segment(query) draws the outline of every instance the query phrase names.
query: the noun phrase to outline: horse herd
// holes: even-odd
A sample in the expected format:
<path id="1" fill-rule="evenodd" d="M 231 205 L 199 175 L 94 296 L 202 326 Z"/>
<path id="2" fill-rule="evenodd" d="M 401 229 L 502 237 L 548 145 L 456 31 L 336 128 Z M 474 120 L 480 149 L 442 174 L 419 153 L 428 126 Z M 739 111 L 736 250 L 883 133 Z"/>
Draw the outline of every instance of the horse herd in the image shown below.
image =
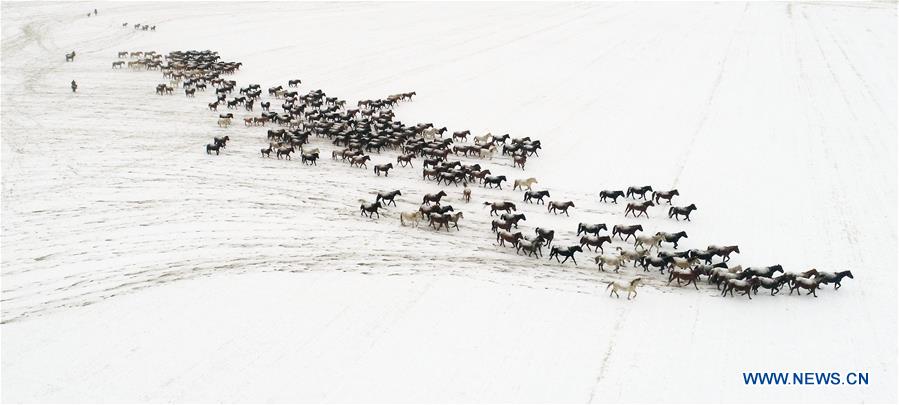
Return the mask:
<path id="1" fill-rule="evenodd" d="M 332 160 L 346 163 L 352 168 L 371 169 L 379 177 L 398 167 L 414 167 L 414 160 L 422 159 L 422 181 L 432 181 L 440 185 L 462 185 L 462 201 L 471 201 L 470 183 L 501 190 L 509 177 L 493 173 L 478 163 L 466 164 L 454 158 L 461 156 L 489 161 L 498 156 L 509 156 L 512 168 L 520 168 L 542 148 L 541 141 L 488 133 L 473 137 L 473 144 L 456 144 L 467 141 L 471 131 L 455 131 L 449 137 L 447 127 L 438 128 L 431 123 L 408 125 L 396 119 L 393 109 L 399 103 L 412 100 L 416 92 L 399 93 L 380 99 L 358 101 L 355 108 L 346 108 L 347 102 L 317 89 L 303 94 L 291 89 L 303 84 L 300 79 L 289 80 L 287 88 L 277 86 L 266 89 L 272 101 L 261 101 L 262 87 L 255 83 L 239 89 L 236 82 L 221 77 L 239 70 L 240 62 L 223 62 L 215 51 L 172 52 L 165 56 L 166 65 L 155 52 L 121 53 L 117 56 L 136 58 L 149 71 L 153 65 L 172 81 L 157 86 L 157 94 L 171 94 L 175 86 L 182 86 L 188 98 L 206 89 L 207 84 L 215 88 L 216 100 L 207 106 L 215 112 L 222 103 L 229 109 L 252 111 L 257 100 L 262 111 L 259 116 L 246 116 L 243 120 L 246 126 L 281 126 L 267 130 L 267 146 L 260 150 L 262 157 L 269 158 L 274 150 L 277 159 L 291 160 L 291 154 L 299 149 L 303 164 L 316 165 L 320 155 L 319 148 L 306 148 L 311 137 L 326 138 L 336 147 L 331 153 Z M 544 248 L 548 248 L 548 259 L 563 264 L 570 260 L 577 266 L 576 255 L 586 250 L 600 253 L 592 259 L 599 271 L 618 271 L 629 266 L 647 272 L 654 268 L 680 286 L 697 285 L 703 276 L 724 295 L 740 293 L 751 299 L 762 287 L 774 295 L 787 286 L 791 294 L 803 290 L 817 298 L 816 290 L 831 283 L 838 290 L 844 277 L 854 278 L 850 271 L 833 273 L 811 270 L 800 273 L 785 272 L 781 266 L 755 267 L 728 266 L 731 255 L 740 253 L 739 247 L 710 245 L 705 249 L 677 250 L 679 241 L 687 236 L 686 231 L 646 233 L 641 225 L 615 224 L 608 235 L 599 234 L 609 229 L 605 223 L 579 223 L 576 231 L 577 245 L 555 245 L 555 230 L 538 227 L 526 235 L 518 226 L 527 219 L 513 201 L 483 202 L 492 219 L 491 226 L 497 245 L 511 247 L 527 257 L 542 258 Z M 656 191 L 650 186 L 633 186 L 623 190 L 604 190 L 599 193 L 599 202 L 617 204 L 619 198 L 629 199 L 623 216 L 647 216 L 650 207 L 668 203 L 668 218 L 689 220 L 697 205 L 675 206 L 672 199 L 681 195 L 677 189 Z M 465 214 L 440 201 L 448 194 L 442 190 L 437 193 L 425 194 L 418 209 L 399 213 L 401 226 L 417 226 L 425 220 L 435 231 L 457 229 Z M 535 178 L 513 180 L 511 189 L 524 192 L 522 203 L 546 204 L 548 214 L 569 214 L 569 210 L 577 207 L 573 201 L 543 201 L 551 197 L 550 190 L 534 190 Z M 377 194 L 374 202 L 359 200 L 360 216 L 380 219 L 379 209 L 395 204 L 401 190 Z M 622 290 L 627 291 L 629 300 L 643 280 L 642 276 L 629 281 L 607 283 L 611 296 Z M 383 149 L 397 151 L 396 166 L 391 161 L 374 164 L 372 154 L 380 155 Z M 205 146 L 207 154 L 224 150 L 230 138 L 223 135 Z M 231 125 L 234 113 L 219 113 L 217 124 L 224 129 Z M 281 111 L 272 111 L 271 103 L 274 99 L 280 102 Z M 672 244 L 674 251 L 661 251 L 664 243 Z M 621 244 L 607 253 L 604 245 Z"/>

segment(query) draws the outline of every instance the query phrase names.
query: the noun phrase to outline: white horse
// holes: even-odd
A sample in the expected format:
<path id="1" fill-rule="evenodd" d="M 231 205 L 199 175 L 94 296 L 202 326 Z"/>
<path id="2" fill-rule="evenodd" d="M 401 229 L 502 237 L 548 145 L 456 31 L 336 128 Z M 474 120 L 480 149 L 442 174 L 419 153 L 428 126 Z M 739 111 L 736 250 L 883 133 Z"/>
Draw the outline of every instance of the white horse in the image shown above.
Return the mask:
<path id="1" fill-rule="evenodd" d="M 689 259 L 677 257 L 673 257 L 669 268 L 672 269 L 677 268 L 682 269 L 686 269 L 691 268 L 691 266 L 699 259 L 695 257 Z"/>
<path id="2" fill-rule="evenodd" d="M 489 131 L 487 134 L 480 136 L 474 136 L 474 141 L 475 145 L 478 145 L 484 143 L 489 143 L 493 138 L 492 134 Z"/>
<path id="3" fill-rule="evenodd" d="M 532 185 L 538 183 L 537 179 L 533 178 L 521 179 L 515 179 L 513 186 L 513 190 L 520 187 L 523 191 L 526 187 L 526 189 L 530 191 L 532 190 Z"/>
<path id="4" fill-rule="evenodd" d="M 413 227 L 418 227 L 420 222 L 423 218 L 423 214 L 419 211 L 413 211 L 409 212 L 404 212 L 400 213 L 401 226 L 407 226 L 407 221 L 415 226 Z"/>
<path id="5" fill-rule="evenodd" d="M 302 146 L 300 148 L 301 154 L 310 154 L 314 153 L 316 154 L 320 154 L 320 152 L 318 148 L 306 149 Z"/>
<path id="6" fill-rule="evenodd" d="M 660 250 L 660 247 L 663 237 L 662 235 L 657 234 L 655 235 L 640 235 L 636 236 L 634 248 L 643 247 L 647 249 L 647 251 L 651 251 L 654 246 L 657 250 Z"/>
<path id="7" fill-rule="evenodd" d="M 231 122 L 231 119 L 229 118 L 221 118 L 219 119 L 218 119 L 217 123 L 219 127 L 226 127 L 230 126 Z"/>
<path id="8" fill-rule="evenodd" d="M 611 287 L 610 298 L 613 293 L 618 298 L 620 298 L 618 291 L 623 290 L 628 292 L 627 299 L 630 300 L 632 292 L 635 298 L 637 294 L 636 288 L 642 283 L 642 279 L 638 277 L 626 284 L 621 281 L 615 281 L 607 283 L 607 289 L 608 291 Z"/>
<path id="9" fill-rule="evenodd" d="M 492 145 L 490 147 L 485 149 L 483 148 L 479 149 L 479 154 L 481 158 L 487 158 L 491 160 L 492 160 L 494 155 L 496 151 L 496 147 Z"/>
<path id="10" fill-rule="evenodd" d="M 648 250 L 643 249 L 639 250 L 622 249 L 621 247 L 617 247 L 618 254 L 622 261 L 626 263 L 626 262 L 633 261 L 635 266 L 639 263 L 642 258 L 648 256 Z"/>
<path id="11" fill-rule="evenodd" d="M 605 271 L 602 265 L 614 265 L 615 267 L 614 271 L 618 272 L 621 266 L 622 258 L 612 254 L 607 255 L 600 255 L 595 257 L 594 260 L 598 265 L 600 271 Z"/>
<path id="12" fill-rule="evenodd" d="M 434 140 L 436 139 L 437 129 L 433 127 L 430 127 L 422 131 L 422 138 L 425 140 Z"/>

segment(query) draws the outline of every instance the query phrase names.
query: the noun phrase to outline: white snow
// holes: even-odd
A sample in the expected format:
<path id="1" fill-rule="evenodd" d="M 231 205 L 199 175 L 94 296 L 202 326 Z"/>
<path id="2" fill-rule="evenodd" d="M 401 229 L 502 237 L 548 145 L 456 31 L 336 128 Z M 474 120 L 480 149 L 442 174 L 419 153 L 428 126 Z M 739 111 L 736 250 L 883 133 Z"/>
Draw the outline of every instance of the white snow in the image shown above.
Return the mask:
<path id="1" fill-rule="evenodd" d="M 3 3 L 2 8 L 2 346 L 2 398 L 3 402 L 474 401 L 643 402 L 896 402 L 896 389 L 896 108 L 896 3 L 888 3 L 221 3 L 101 3 L 98 17 L 85 17 L 90 3 Z M 783 265 L 788 271 L 852 269 L 855 276 L 836 292 L 827 286 L 817 298 L 791 295 L 721 298 L 713 287 L 668 287 L 658 272 L 649 274 L 635 301 L 607 297 L 606 282 L 644 274 L 628 266 L 620 275 L 598 272 L 591 253 L 578 255 L 578 266 L 531 259 L 494 245 L 483 201 L 522 198 L 520 192 L 474 189 L 473 203 L 461 202 L 461 187 L 446 187 L 449 203 L 466 213 L 459 232 L 400 228 L 397 212 L 415 208 L 422 194 L 442 189 L 420 179 L 420 161 L 385 178 L 329 160 L 331 143 L 315 138 L 325 157 L 317 167 L 259 157 L 265 129 L 238 126 L 220 130 L 207 106 L 211 90 L 194 98 L 153 96 L 160 73 L 109 69 L 118 51 L 210 49 L 244 65 L 234 80 L 270 87 L 300 77 L 302 92 L 318 88 L 350 102 L 414 90 L 419 95 L 394 109 L 402 121 L 539 139 L 544 147 L 523 173 L 503 157 L 488 164 L 492 172 L 514 178 L 536 177 L 554 200 L 575 200 L 571 218 L 548 215 L 544 206 L 521 204 L 524 233 L 538 226 L 555 229 L 557 244 L 574 244 L 576 223 L 642 224 L 647 231 L 688 232 L 682 248 L 738 243 L 742 252 L 730 262 L 747 266 Z M 623 218 L 624 205 L 598 203 L 598 191 L 645 184 L 680 190 L 675 205 L 697 204 L 692 223 L 665 219 L 666 205 L 649 208 L 650 219 Z M 742 371 L 870 372 L 868 386 L 745 386 Z M 357 200 L 401 188 L 399 204 L 378 221 L 359 217 Z M 222 156 L 206 156 L 202 146 L 225 133 L 233 139 Z M 121 22 L 157 24 L 157 32 L 137 32 Z M 395 161 L 395 152 L 383 152 L 372 163 Z M 77 51 L 75 63 L 64 63 L 63 54 Z M 80 85 L 75 95 L 67 85 L 74 78 Z"/>

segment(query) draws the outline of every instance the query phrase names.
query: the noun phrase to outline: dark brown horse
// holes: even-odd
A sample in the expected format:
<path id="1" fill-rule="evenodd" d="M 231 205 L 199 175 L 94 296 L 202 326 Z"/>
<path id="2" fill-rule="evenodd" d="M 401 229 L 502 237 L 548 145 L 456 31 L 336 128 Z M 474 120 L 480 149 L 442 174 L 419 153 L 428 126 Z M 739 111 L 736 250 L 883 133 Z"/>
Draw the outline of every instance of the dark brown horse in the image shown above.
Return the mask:
<path id="1" fill-rule="evenodd" d="M 591 246 L 595 248 L 591 249 L 595 252 L 597 249 L 602 253 L 604 253 L 604 250 L 602 246 L 605 243 L 611 243 L 611 237 L 607 236 L 594 236 L 584 235 L 580 240 L 580 247 L 587 246 L 589 251 Z"/>
<path id="2" fill-rule="evenodd" d="M 496 239 L 500 246 L 505 246 L 505 242 L 511 242 L 513 247 L 516 247 L 519 241 L 523 236 L 521 232 L 511 233 L 504 230 L 500 230 L 497 234 Z"/>
<path id="3" fill-rule="evenodd" d="M 441 198 L 447 195 L 445 191 L 442 190 L 435 194 L 425 194 L 423 197 L 422 204 L 426 204 L 430 205 L 433 201 L 433 203 L 439 204 Z"/>
<path id="4" fill-rule="evenodd" d="M 618 190 L 610 191 L 612 190 L 604 190 L 600 192 L 600 202 L 606 202 L 606 199 L 612 199 L 613 203 L 617 204 L 617 198 L 622 197 L 625 195 L 624 191 Z"/>
<path id="5" fill-rule="evenodd" d="M 679 195 L 678 189 L 674 189 L 669 191 L 663 191 L 653 192 L 651 196 L 651 200 L 655 201 L 656 205 L 660 203 L 660 199 L 664 199 L 668 202 L 669 206 L 673 197 Z"/>

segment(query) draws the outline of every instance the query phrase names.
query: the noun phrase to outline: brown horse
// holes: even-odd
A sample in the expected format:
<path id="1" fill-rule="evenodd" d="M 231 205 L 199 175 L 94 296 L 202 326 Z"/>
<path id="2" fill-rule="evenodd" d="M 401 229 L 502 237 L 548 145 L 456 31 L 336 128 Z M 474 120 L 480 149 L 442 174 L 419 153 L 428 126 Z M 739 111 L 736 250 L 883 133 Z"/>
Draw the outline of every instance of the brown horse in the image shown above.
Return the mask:
<path id="1" fill-rule="evenodd" d="M 676 280 L 680 287 L 682 281 L 684 281 L 687 283 L 683 285 L 688 285 L 692 283 L 698 291 L 697 281 L 700 276 L 699 270 L 694 268 L 685 271 L 679 270 L 672 271 L 669 276 L 668 284 L 670 285 L 671 281 Z"/>
<path id="2" fill-rule="evenodd" d="M 627 240 L 631 237 L 635 237 L 637 231 L 643 231 L 642 225 L 632 225 L 628 226 L 624 225 L 615 225 L 612 230 L 612 236 L 618 235 L 620 240 Z M 622 235 L 627 235 L 627 238 L 622 238 Z"/>
<path id="3" fill-rule="evenodd" d="M 653 192 L 651 196 L 651 200 L 655 201 L 656 205 L 660 203 L 660 199 L 665 199 L 670 206 L 671 201 L 674 196 L 678 196 L 679 194 L 678 189 L 674 189 L 669 191 L 665 191 Z"/>
<path id="4" fill-rule="evenodd" d="M 567 216 L 569 216 L 568 211 L 569 208 L 574 208 L 575 204 L 571 201 L 561 202 L 554 201 L 550 201 L 548 205 L 548 211 L 557 215 L 559 210 Z"/>
<path id="5" fill-rule="evenodd" d="M 497 233 L 496 239 L 500 246 L 505 246 L 505 242 L 511 242 L 513 247 L 517 247 L 519 241 L 523 236 L 521 232 L 512 233 L 502 230 Z"/>
<path id="6" fill-rule="evenodd" d="M 435 194 L 425 194 L 423 197 L 422 204 L 426 204 L 430 205 L 432 202 L 438 204 L 438 206 L 441 199 L 441 198 L 447 195 L 445 191 L 442 190 Z"/>
<path id="7" fill-rule="evenodd" d="M 625 214 L 625 218 L 629 213 L 637 217 L 638 217 L 642 214 L 648 218 L 648 214 L 647 212 L 648 208 L 655 205 L 652 201 L 646 201 L 639 203 L 628 203 L 626 207 Z"/>
<path id="8" fill-rule="evenodd" d="M 484 202 L 484 206 L 490 206 L 491 209 L 490 214 L 491 216 L 495 215 L 499 211 L 504 211 L 507 213 L 511 213 L 511 211 L 517 211 L 515 204 L 511 202 L 507 201 L 503 201 L 501 202 Z"/>
<path id="9" fill-rule="evenodd" d="M 595 248 L 591 250 L 595 252 L 597 249 L 604 254 L 604 250 L 602 246 L 605 243 L 611 243 L 611 237 L 607 236 L 592 236 L 586 235 L 581 238 L 579 242 L 581 247 L 586 245 L 589 251 L 591 246 Z"/>

